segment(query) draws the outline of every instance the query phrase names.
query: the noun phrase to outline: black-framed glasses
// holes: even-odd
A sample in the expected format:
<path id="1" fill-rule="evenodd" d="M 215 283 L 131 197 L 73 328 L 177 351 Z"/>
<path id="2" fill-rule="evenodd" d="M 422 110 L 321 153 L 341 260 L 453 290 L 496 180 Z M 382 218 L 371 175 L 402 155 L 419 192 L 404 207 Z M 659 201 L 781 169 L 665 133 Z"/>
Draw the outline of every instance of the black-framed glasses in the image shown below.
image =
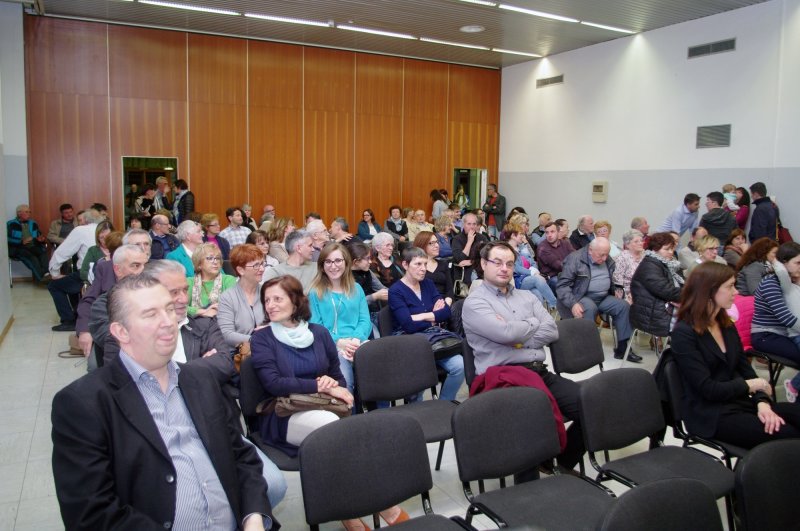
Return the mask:
<path id="1" fill-rule="evenodd" d="M 324 265 L 327 266 L 341 266 L 346 261 L 342 258 L 339 258 L 335 259 L 328 259 L 324 261 Z"/>

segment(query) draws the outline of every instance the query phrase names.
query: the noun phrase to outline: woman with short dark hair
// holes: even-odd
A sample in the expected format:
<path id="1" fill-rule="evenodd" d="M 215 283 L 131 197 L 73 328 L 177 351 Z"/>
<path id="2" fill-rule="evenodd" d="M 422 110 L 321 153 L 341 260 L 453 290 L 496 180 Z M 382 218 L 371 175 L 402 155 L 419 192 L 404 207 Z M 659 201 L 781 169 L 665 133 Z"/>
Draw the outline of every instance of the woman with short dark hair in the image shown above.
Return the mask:
<path id="1" fill-rule="evenodd" d="M 652 234 L 643 258 L 636 269 L 630 284 L 632 303 L 630 314 L 631 326 L 659 337 L 667 337 L 674 325 L 675 310 L 680 300 L 684 280 L 680 270 L 680 263 L 674 256 L 675 243 L 671 234 L 667 232 Z"/>

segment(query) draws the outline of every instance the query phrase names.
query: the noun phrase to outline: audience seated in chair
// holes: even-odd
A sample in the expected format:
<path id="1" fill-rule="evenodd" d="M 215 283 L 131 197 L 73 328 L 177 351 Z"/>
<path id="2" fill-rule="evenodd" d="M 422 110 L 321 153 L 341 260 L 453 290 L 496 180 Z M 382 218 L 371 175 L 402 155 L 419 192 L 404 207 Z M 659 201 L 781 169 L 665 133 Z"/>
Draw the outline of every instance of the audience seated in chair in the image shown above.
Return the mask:
<path id="1" fill-rule="evenodd" d="M 287 261 L 267 270 L 264 275 L 264 280 L 270 280 L 283 275 L 290 275 L 298 279 L 303 287 L 304 293 L 307 293 L 316 274 L 317 269 L 316 265 L 312 260 L 314 249 L 312 242 L 312 238 L 309 233 L 304 230 L 296 230 L 287 235 L 285 244 L 288 255 Z"/>
<path id="2" fill-rule="evenodd" d="M 191 277 L 195 276 L 195 271 L 192 259 L 194 252 L 199 246 L 203 244 L 203 234 L 200 223 L 188 220 L 183 222 L 178 226 L 176 234 L 177 239 L 181 242 L 180 246 L 166 255 L 166 258 L 180 263 L 184 266 L 187 277 Z"/>

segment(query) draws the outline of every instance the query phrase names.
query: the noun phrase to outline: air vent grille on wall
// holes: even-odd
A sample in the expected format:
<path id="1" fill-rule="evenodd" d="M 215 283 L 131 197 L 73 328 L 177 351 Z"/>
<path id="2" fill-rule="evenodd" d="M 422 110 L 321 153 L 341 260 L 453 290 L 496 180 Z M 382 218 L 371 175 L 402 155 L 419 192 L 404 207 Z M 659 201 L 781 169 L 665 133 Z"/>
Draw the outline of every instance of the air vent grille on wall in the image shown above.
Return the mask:
<path id="1" fill-rule="evenodd" d="M 735 51 L 736 47 L 736 38 L 705 44 L 699 45 L 688 48 L 688 58 L 692 58 L 719 53 L 731 51 Z"/>
<path id="2" fill-rule="evenodd" d="M 706 126 L 697 127 L 696 148 L 729 147 L 731 135 L 731 124 L 726 125 Z"/>
<path id="3" fill-rule="evenodd" d="M 547 78 L 536 79 L 536 87 L 539 88 L 545 87 L 551 85 L 558 84 L 562 84 L 564 81 L 564 75 L 563 74 Z"/>

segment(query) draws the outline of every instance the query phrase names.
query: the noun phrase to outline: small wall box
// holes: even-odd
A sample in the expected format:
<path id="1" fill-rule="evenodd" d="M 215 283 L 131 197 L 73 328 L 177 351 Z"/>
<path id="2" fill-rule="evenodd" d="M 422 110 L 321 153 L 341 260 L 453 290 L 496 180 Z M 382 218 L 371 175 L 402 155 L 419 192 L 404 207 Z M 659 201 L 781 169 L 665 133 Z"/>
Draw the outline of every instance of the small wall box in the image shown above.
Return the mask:
<path id="1" fill-rule="evenodd" d="M 592 181 L 592 201 L 595 203 L 607 203 L 608 185 L 608 181 Z"/>

